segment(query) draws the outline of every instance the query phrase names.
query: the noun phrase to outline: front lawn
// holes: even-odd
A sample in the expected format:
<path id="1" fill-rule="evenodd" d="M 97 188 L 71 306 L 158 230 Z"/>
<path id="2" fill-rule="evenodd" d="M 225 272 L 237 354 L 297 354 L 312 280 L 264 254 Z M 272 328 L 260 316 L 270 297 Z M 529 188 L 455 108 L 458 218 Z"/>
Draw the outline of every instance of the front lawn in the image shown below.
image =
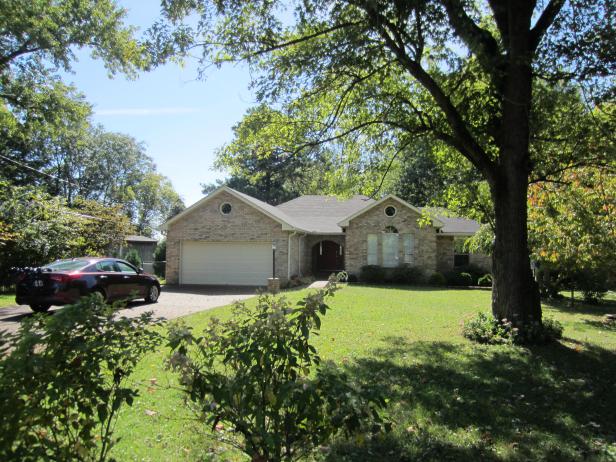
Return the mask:
<path id="1" fill-rule="evenodd" d="M 8 306 L 15 305 L 15 294 L 0 294 L 0 308 L 2 308 Z"/>
<path id="2" fill-rule="evenodd" d="M 350 286 L 340 291 L 331 302 L 332 310 L 324 317 L 321 334 L 314 343 L 324 358 L 333 360 L 347 369 L 352 376 L 380 387 L 390 399 L 388 412 L 395 429 L 387 438 L 370 442 L 361 439 L 338 447 L 328 460 L 372 461 L 449 460 L 616 460 L 616 329 L 601 324 L 603 314 L 616 311 L 616 304 L 587 307 L 578 305 L 571 310 L 566 302 L 544 306 L 544 315 L 551 316 L 565 324 L 563 343 L 531 349 L 505 346 L 489 347 L 471 344 L 460 335 L 461 321 L 480 311 L 489 311 L 490 292 L 481 290 L 452 290 L 389 288 Z M 135 376 L 142 385 L 141 395 L 132 406 L 122 411 L 116 434 L 122 438 L 112 455 L 119 460 L 151 461 L 202 460 L 245 460 L 240 456 L 228 452 L 218 459 L 222 449 L 211 440 L 209 430 L 200 426 L 184 408 L 173 377 L 162 365 L 167 352 L 164 348 L 145 358 Z M 230 315 L 230 306 L 186 317 L 185 321 L 199 331 L 213 315 L 222 319 Z M 306 290 L 287 294 L 290 299 L 300 299 Z"/>

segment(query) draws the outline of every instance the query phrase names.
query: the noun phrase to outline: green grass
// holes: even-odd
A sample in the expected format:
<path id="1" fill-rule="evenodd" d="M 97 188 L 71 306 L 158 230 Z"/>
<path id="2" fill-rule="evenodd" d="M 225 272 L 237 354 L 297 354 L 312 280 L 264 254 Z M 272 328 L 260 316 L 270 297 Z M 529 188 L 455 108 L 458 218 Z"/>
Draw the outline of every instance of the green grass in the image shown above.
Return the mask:
<path id="1" fill-rule="evenodd" d="M 0 308 L 2 308 L 8 306 L 15 305 L 15 294 L 0 294 Z"/>
<path id="2" fill-rule="evenodd" d="M 440 460 L 616 460 L 616 329 L 604 326 L 601 322 L 604 313 L 616 311 L 616 304 L 612 302 L 597 306 L 576 305 L 572 310 L 566 301 L 544 305 L 544 315 L 556 318 L 565 325 L 565 339 L 557 344 L 529 349 L 506 346 L 483 346 L 471 344 L 460 335 L 462 321 L 480 311 L 489 311 L 490 292 L 479 290 L 449 290 L 386 288 L 351 286 L 340 291 L 331 302 L 332 310 L 324 317 L 321 334 L 314 342 L 323 358 L 334 360 L 355 379 L 379 387 L 389 398 L 388 415 L 395 427 L 389 436 L 369 442 L 338 443 L 328 460 L 375 461 Z M 120 460 L 151 461 L 214 460 L 245 460 L 236 454 L 226 452 L 212 440 L 208 429 L 200 426 L 184 408 L 172 374 L 164 369 L 163 363 L 166 352 L 164 348 L 144 359 L 134 378 L 142 384 L 141 394 L 133 406 L 122 410 L 116 435 L 122 438 L 112 454 Z M 212 316 L 223 318 L 230 316 L 230 306 L 186 317 L 185 321 L 199 331 Z M 307 292 L 303 290 L 286 294 L 295 301 Z M 157 412 L 148 416 L 145 410 Z"/>

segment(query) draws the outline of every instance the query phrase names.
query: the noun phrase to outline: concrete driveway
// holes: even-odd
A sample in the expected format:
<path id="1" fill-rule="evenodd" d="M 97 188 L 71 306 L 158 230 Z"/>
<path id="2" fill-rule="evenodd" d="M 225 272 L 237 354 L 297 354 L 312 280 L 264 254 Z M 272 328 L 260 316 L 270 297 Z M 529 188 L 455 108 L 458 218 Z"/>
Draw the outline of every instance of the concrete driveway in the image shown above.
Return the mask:
<path id="1" fill-rule="evenodd" d="M 184 286 L 180 288 L 164 287 L 157 303 L 153 304 L 147 304 L 142 301 L 135 301 L 128 304 L 127 308 L 120 311 L 121 315 L 129 317 L 134 317 L 148 311 L 153 311 L 155 317 L 160 317 L 166 319 L 172 319 L 226 305 L 255 296 L 257 287 L 209 286 Z M 14 306 L 0 308 L 0 330 L 16 331 L 21 320 L 34 314 L 28 306 Z M 52 307 L 50 311 L 52 313 L 63 307 Z"/>

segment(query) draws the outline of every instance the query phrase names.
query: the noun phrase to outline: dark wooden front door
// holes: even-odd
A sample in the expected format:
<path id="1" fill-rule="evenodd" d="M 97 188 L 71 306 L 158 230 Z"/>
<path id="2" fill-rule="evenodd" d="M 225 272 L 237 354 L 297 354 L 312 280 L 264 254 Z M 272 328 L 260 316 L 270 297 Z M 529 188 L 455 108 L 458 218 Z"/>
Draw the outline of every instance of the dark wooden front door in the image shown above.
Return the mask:
<path id="1" fill-rule="evenodd" d="M 332 241 L 325 240 L 313 245 L 312 252 L 313 272 L 316 277 L 327 277 L 331 273 L 344 270 L 344 260 L 343 249 L 341 245 Z"/>

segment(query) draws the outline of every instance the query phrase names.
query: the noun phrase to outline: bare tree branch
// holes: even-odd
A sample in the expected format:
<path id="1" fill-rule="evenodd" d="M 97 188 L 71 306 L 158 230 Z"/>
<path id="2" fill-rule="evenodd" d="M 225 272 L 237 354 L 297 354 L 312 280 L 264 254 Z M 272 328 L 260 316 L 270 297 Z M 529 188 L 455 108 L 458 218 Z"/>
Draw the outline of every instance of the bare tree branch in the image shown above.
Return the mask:
<path id="1" fill-rule="evenodd" d="M 551 0 L 542 13 L 534 27 L 531 30 L 532 49 L 536 50 L 542 38 L 547 30 L 552 24 L 564 5 L 566 0 Z"/>

